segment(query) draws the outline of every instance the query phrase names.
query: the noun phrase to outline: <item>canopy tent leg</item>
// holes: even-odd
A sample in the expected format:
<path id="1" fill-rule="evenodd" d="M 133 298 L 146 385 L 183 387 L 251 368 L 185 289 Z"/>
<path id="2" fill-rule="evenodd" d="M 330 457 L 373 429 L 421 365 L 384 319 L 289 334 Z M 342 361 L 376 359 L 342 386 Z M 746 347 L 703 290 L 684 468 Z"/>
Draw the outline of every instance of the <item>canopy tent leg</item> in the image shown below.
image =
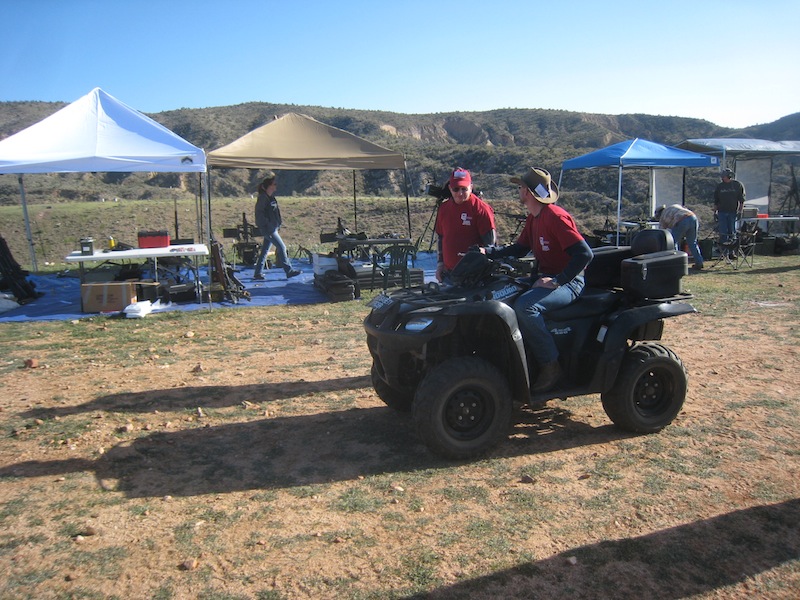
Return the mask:
<path id="1" fill-rule="evenodd" d="M 354 231 L 358 233 L 357 216 L 357 212 L 356 189 L 356 170 L 353 170 L 353 195 L 354 217 Z"/>
<path id="2" fill-rule="evenodd" d="M 35 247 L 33 242 L 27 205 L 23 181 L 21 174 L 18 178 L 25 225 L 26 231 L 26 235 L 29 247 L 32 269 L 34 273 L 38 272 L 37 263 L 35 253 Z"/>
<path id="3" fill-rule="evenodd" d="M 620 244 L 621 212 L 622 187 L 623 173 L 623 168 L 621 164 L 619 168 L 618 189 L 618 196 L 616 238 L 616 245 L 619 246 Z"/>
<path id="4" fill-rule="evenodd" d="M 407 168 L 407 165 L 404 159 L 404 166 L 403 173 L 405 193 L 407 213 L 408 235 L 409 239 L 413 239 L 412 236 L 411 220 L 410 213 L 409 188 L 409 184 Z"/>

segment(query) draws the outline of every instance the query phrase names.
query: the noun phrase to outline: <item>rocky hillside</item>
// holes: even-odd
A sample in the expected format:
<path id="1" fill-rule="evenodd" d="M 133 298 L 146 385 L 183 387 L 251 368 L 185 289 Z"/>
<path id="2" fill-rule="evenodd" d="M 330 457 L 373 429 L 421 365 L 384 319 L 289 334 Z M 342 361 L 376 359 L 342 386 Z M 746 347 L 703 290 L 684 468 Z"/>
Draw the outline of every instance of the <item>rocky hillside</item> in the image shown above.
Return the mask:
<path id="1" fill-rule="evenodd" d="M 397 113 L 264 103 L 249 103 L 232 106 L 169 111 L 148 115 L 194 144 L 211 151 L 288 111 L 300 112 L 405 154 L 408 162 L 409 195 L 422 195 L 426 183 L 441 183 L 450 169 L 460 164 L 476 173 L 476 184 L 488 198 L 509 195 L 508 177 L 533 164 L 544 166 L 557 175 L 562 161 L 622 140 L 638 137 L 672 145 L 691 137 L 748 137 L 774 139 L 800 139 L 800 112 L 771 123 L 734 131 L 702 120 L 637 114 L 605 115 L 536 109 L 500 109 L 491 111 L 410 115 Z M 25 176 L 28 199 L 31 203 L 121 197 L 130 199 L 167 198 L 188 198 L 197 194 L 197 177 L 175 174 L 97 174 Z M 353 194 L 353 173 L 348 171 L 286 171 L 281 174 L 280 195 L 323 196 L 349 196 Z M 60 109 L 65 104 L 36 102 L 0 102 L 0 138 L 4 138 Z M 616 179 L 587 172 L 570 172 L 568 192 L 576 204 L 596 202 L 597 197 L 616 198 Z M 211 192 L 214 197 L 243 197 L 252 194 L 261 173 L 242 169 L 222 169 L 213 171 Z M 356 194 L 375 196 L 402 196 L 406 192 L 402 172 L 376 171 L 356 172 Z M 692 177 L 688 184 L 688 197 L 705 198 L 715 179 L 713 172 Z M 17 178 L 0 177 L 0 204 L 18 203 Z M 647 190 L 643 172 L 626 177 L 624 196 L 639 197 Z M 788 168 L 777 166 L 777 186 L 788 186 Z"/>

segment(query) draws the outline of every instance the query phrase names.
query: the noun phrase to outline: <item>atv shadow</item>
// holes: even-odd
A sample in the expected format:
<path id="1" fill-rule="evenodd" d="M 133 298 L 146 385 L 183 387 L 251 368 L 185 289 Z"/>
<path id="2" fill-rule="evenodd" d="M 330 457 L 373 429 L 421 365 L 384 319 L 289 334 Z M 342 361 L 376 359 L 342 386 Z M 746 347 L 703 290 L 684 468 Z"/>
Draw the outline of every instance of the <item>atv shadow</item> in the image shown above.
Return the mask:
<path id="1" fill-rule="evenodd" d="M 176 411 L 201 407 L 205 409 L 221 408 L 250 403 L 256 404 L 299 397 L 318 392 L 334 392 L 354 389 L 371 388 L 370 376 L 360 376 L 314 381 L 290 381 L 239 386 L 202 386 L 173 388 L 106 395 L 82 405 L 46 408 L 35 408 L 18 414 L 23 418 L 47 419 L 97 411 L 131 413 L 151 413 L 155 411 Z"/>
<path id="2" fill-rule="evenodd" d="M 130 440 L 120 443 L 95 459 L 76 459 L 20 462 L 0 469 L 0 477 L 34 477 L 84 471 L 93 471 L 102 487 L 123 492 L 130 497 L 188 496 L 249 490 L 277 489 L 352 480 L 363 476 L 452 467 L 469 461 L 448 461 L 432 455 L 417 437 L 410 417 L 385 407 L 369 407 L 297 416 L 289 416 L 210 426 L 197 421 L 181 431 L 165 430 L 150 433 L 132 432 Z M 500 458 L 518 455 L 538 455 L 570 448 L 606 443 L 627 435 L 609 426 L 595 428 L 573 421 L 566 410 L 547 407 L 536 410 L 537 425 L 521 424 L 526 430 L 524 437 L 514 435 L 497 446 L 488 457 Z M 236 397 L 242 390 L 230 387 L 229 392 Z M 109 405 L 110 399 L 98 399 L 98 405 Z"/>

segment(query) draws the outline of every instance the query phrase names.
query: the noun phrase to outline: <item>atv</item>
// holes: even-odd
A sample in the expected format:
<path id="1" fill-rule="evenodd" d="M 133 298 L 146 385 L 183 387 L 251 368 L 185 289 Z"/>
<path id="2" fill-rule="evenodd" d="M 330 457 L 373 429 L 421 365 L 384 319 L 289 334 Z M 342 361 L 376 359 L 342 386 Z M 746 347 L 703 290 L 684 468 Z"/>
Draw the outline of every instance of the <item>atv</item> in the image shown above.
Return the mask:
<path id="1" fill-rule="evenodd" d="M 689 376 L 680 358 L 660 341 L 665 319 L 695 312 L 682 288 L 682 277 L 688 274 L 688 255 L 676 250 L 668 230 L 643 230 L 635 235 L 630 246 L 611 246 L 594 249 L 594 258 L 585 271 L 587 287 L 572 305 L 547 313 L 546 322 L 557 344 L 563 376 L 553 389 L 532 395 L 538 367 L 527 350 L 513 308 L 514 301 L 532 285 L 533 277 L 520 277 L 513 267 L 475 251 L 468 252 L 452 272 L 453 286 L 444 287 L 434 283 L 377 295 L 369 304 L 371 311 L 364 322 L 372 363 L 371 380 L 376 393 L 389 408 L 411 413 L 419 437 L 433 453 L 452 460 L 479 457 L 509 435 L 516 407 L 539 405 L 551 400 L 599 393 L 605 413 L 618 428 L 637 433 L 655 433 L 671 423 L 683 407 Z"/>

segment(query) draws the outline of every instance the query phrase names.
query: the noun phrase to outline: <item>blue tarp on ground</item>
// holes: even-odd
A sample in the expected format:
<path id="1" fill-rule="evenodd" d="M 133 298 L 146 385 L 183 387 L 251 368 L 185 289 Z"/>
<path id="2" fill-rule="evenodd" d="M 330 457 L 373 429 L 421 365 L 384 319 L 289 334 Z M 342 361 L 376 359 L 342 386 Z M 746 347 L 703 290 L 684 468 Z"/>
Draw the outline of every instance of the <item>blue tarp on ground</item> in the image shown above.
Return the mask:
<path id="1" fill-rule="evenodd" d="M 300 276 L 287 280 L 282 269 L 263 270 L 264 281 L 253 281 L 253 268 L 237 266 L 236 275 L 251 295 L 251 300 L 241 300 L 237 303 L 227 302 L 215 302 L 211 305 L 207 302 L 189 302 L 173 303 L 162 310 L 195 310 L 222 307 L 249 307 L 312 304 L 329 302 L 329 298 L 320 290 L 314 286 L 313 268 L 308 262 L 295 259 L 292 265 L 302 272 Z M 43 296 L 9 311 L 0 313 L 0 323 L 9 322 L 81 319 L 96 316 L 96 313 L 82 313 L 80 305 L 80 283 L 77 272 L 70 272 L 69 276 L 55 275 L 39 276 L 31 275 L 27 278 Z M 431 253 L 419 253 L 415 266 L 424 270 L 425 282 L 433 281 L 435 277 L 436 255 Z"/>

